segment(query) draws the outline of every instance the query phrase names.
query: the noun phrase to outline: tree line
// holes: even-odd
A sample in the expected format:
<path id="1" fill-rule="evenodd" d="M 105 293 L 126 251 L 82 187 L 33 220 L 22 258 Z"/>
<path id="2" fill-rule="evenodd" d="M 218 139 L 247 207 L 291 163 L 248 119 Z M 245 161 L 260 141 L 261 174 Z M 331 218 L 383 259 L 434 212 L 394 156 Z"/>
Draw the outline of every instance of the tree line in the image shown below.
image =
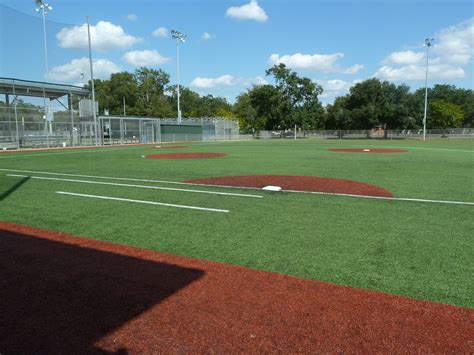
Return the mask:
<path id="1" fill-rule="evenodd" d="M 423 126 L 424 102 L 424 87 L 412 92 L 407 84 L 397 84 L 373 78 L 354 84 L 346 95 L 337 97 L 332 104 L 324 106 L 319 99 L 324 89 L 309 78 L 300 76 L 281 63 L 266 70 L 266 75 L 274 79 L 275 85 L 270 84 L 254 86 L 238 96 L 234 104 L 230 104 L 225 98 L 208 95 L 202 96 L 187 87 L 180 86 L 180 104 L 183 117 L 224 117 L 238 120 L 241 129 L 257 131 L 262 130 L 281 130 L 296 127 L 304 130 L 321 129 L 369 129 L 377 127 L 388 129 L 417 129 Z M 123 115 L 125 109 L 126 115 L 144 116 L 163 118 L 176 117 L 177 105 L 177 87 L 170 84 L 170 75 L 162 70 L 143 67 L 133 73 L 123 72 L 112 74 L 109 80 L 95 80 L 96 97 L 101 108 L 107 108 L 111 115 Z M 427 125 L 428 129 L 454 127 L 474 127 L 474 90 L 458 88 L 452 85 L 442 84 L 428 89 L 429 100 Z"/>

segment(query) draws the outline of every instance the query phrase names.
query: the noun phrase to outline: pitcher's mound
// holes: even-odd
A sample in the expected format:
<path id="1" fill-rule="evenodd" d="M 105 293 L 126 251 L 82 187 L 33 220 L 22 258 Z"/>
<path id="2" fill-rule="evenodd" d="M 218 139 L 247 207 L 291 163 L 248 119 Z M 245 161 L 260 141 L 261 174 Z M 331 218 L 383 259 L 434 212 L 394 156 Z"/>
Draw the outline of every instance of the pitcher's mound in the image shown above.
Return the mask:
<path id="1" fill-rule="evenodd" d="M 173 153 L 169 154 L 152 154 L 144 156 L 147 158 L 164 159 L 189 159 L 210 158 L 223 157 L 227 155 L 228 154 L 222 153 Z"/>
<path id="2" fill-rule="evenodd" d="M 280 186 L 284 190 L 289 190 L 311 192 L 316 192 L 344 194 L 368 196 L 389 197 L 393 196 L 391 192 L 382 188 L 371 184 L 349 180 L 307 176 L 291 176 L 269 175 L 257 175 L 255 176 L 228 176 L 188 180 L 187 183 L 211 185 L 230 186 L 240 187 L 261 188 L 269 185 Z"/>
<path id="3" fill-rule="evenodd" d="M 338 152 L 359 153 L 402 153 L 409 152 L 408 150 L 400 149 L 383 149 L 363 148 L 335 148 L 333 149 L 329 149 L 329 151 Z"/>

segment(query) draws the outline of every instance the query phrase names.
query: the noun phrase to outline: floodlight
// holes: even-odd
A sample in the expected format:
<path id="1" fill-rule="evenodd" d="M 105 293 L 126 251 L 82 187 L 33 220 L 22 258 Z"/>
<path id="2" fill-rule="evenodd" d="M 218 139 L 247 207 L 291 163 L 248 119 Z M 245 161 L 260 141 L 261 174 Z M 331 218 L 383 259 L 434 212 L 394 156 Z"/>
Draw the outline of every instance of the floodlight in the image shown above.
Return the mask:
<path id="1" fill-rule="evenodd" d="M 434 41 L 434 38 L 426 38 L 423 44 L 424 47 L 429 47 L 431 46 L 433 41 Z"/>
<path id="2" fill-rule="evenodd" d="M 180 32 L 175 30 L 171 30 L 172 37 L 178 41 L 182 42 L 180 43 L 185 43 L 186 37 L 188 37 L 184 34 Z"/>

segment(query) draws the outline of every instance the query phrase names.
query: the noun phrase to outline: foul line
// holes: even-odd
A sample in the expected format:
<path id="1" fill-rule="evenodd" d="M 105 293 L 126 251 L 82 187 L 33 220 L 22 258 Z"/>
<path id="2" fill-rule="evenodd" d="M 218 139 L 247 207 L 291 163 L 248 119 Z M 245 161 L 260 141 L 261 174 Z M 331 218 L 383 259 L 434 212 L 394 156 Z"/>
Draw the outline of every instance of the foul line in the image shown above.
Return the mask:
<path id="1" fill-rule="evenodd" d="M 453 201 L 443 200 L 417 199 L 419 198 L 404 198 L 390 197 L 374 196 L 364 195 L 346 194 L 340 193 L 318 192 L 305 191 L 287 190 L 282 190 L 282 191 L 294 193 L 302 193 L 309 194 L 326 195 L 341 196 L 359 198 L 372 199 L 392 201 L 402 201 L 417 202 L 434 203 L 447 204 L 470 205 L 474 205 L 474 202 Z"/>
<path id="2" fill-rule="evenodd" d="M 144 182 L 161 183 L 195 186 L 201 186 L 221 188 L 257 190 L 262 190 L 258 188 L 207 184 L 198 184 L 178 182 L 154 180 L 138 179 L 128 178 L 108 177 L 88 175 L 84 175 L 61 173 L 46 172 L 10 169 L 4 169 L 0 168 L 0 171 L 7 171 L 31 173 L 79 177 L 116 180 Z M 396 201 L 418 202 L 446 204 L 467 205 L 474 205 L 474 202 L 455 201 L 443 200 L 436 200 L 412 198 L 382 197 L 376 196 L 361 195 L 337 193 L 319 192 L 288 190 L 282 190 L 282 192 L 312 194 L 325 195 L 342 196 L 358 198 L 375 199 L 381 200 Z M 229 195 L 234 195 L 246 197 L 253 197 L 262 198 L 262 196 L 256 195 L 235 194 L 219 192 L 202 191 L 205 193 L 211 193 Z M 117 184 L 119 186 L 143 187 L 139 185 Z M 145 186 L 144 188 L 174 189 L 169 188 Z M 200 190 L 175 189 L 180 190 L 193 192 L 197 192 Z M 89 183 L 106 184 L 115 185 L 114 183 L 88 182 Z M 7 174 L 7 176 L 27 177 L 23 175 L 19 175 Z M 87 182 L 84 180 L 77 180 L 79 182 Z M 56 180 L 51 178 L 42 178 L 43 179 L 47 179 Z M 64 181 L 70 181 L 65 179 L 64 179 Z M 35 177 L 40 179 L 41 177 Z"/>
<path id="3" fill-rule="evenodd" d="M 161 206 L 178 208 L 198 210 L 205 211 L 225 213 L 229 213 L 229 210 L 216 209 L 193 206 L 181 205 L 158 202 L 141 200 L 128 199 L 104 196 L 84 194 L 75 193 L 59 191 L 57 191 L 54 193 L 65 195 L 75 196 L 82 197 L 109 200 L 136 203 L 142 204 L 157 205 Z"/>
<path id="4" fill-rule="evenodd" d="M 58 173 L 50 172 L 34 171 L 24 170 L 10 169 L 0 168 L 0 171 L 4 171 L 26 173 L 41 174 L 48 175 L 65 176 L 87 178 L 101 179 L 112 180 L 124 181 L 147 182 L 153 183 L 172 184 L 176 185 L 197 186 L 216 187 L 220 188 L 243 189 L 256 190 L 260 190 L 257 188 L 245 187 L 233 186 L 229 186 L 210 184 L 201 184 L 181 182 L 169 181 L 163 180 L 143 179 L 131 178 L 111 177 L 107 176 L 85 175 L 80 174 Z M 242 195 L 245 196 L 250 196 L 260 198 L 263 196 L 253 195 Z"/>
<path id="5" fill-rule="evenodd" d="M 256 195 L 242 194 L 221 192 L 200 190 L 181 189 L 177 188 L 171 188 L 154 186 L 138 185 L 107 182 L 92 181 L 88 180 L 66 179 L 45 177 L 33 176 L 14 174 L 8 174 L 5 176 L 14 177 L 28 177 L 32 179 L 45 180 L 58 181 L 91 184 L 104 185 L 126 187 L 163 190 L 185 192 L 198 193 L 220 195 L 231 196 L 244 197 L 257 198 L 261 198 L 264 196 Z"/>
<path id="6" fill-rule="evenodd" d="M 0 153 L 0 159 L 16 158 L 23 157 L 41 156 L 56 155 L 78 154 L 83 153 L 83 154 L 96 153 L 103 153 L 113 151 L 113 152 L 124 149 L 120 147 L 114 148 L 95 149 L 91 147 L 92 148 L 77 149 L 69 151 L 52 150 L 51 152 L 38 151 L 37 153 L 33 152 L 25 152 L 23 153 L 20 151 L 12 153 Z M 138 149 L 142 147 L 132 146 L 134 147 L 127 147 L 127 150 Z"/>

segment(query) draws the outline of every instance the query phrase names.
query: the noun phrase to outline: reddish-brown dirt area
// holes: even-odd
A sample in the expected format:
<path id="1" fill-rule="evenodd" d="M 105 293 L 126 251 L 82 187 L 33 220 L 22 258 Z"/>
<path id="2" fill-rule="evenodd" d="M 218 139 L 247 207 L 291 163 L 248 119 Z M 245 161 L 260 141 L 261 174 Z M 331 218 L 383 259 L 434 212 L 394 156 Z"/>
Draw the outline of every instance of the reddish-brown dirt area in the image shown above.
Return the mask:
<path id="1" fill-rule="evenodd" d="M 210 158 L 223 157 L 227 155 L 224 153 L 171 153 L 169 154 L 152 154 L 144 156 L 147 158 L 162 159 L 191 159 Z"/>
<path id="2" fill-rule="evenodd" d="M 392 192 L 377 186 L 365 183 L 355 181 L 340 179 L 305 176 L 293 176 L 271 175 L 255 175 L 253 176 L 230 176 L 196 179 L 185 181 L 188 183 L 228 186 L 260 188 L 270 185 L 280 186 L 284 190 L 346 194 L 369 196 L 392 197 Z"/>
<path id="3" fill-rule="evenodd" d="M 353 148 L 336 148 L 332 149 L 329 149 L 329 151 L 337 152 L 356 153 L 383 153 L 387 154 L 394 153 L 404 153 L 409 152 L 408 150 L 400 149 L 378 149 L 368 148 L 364 149 L 360 148 L 355 149 Z"/>
<path id="4" fill-rule="evenodd" d="M 0 350 L 2 354 L 31 353 L 231 353 L 260 353 L 269 352 L 292 353 L 473 353 L 474 310 L 297 278 L 229 265 L 182 257 L 32 228 L 0 221 L 0 315 Z"/>

